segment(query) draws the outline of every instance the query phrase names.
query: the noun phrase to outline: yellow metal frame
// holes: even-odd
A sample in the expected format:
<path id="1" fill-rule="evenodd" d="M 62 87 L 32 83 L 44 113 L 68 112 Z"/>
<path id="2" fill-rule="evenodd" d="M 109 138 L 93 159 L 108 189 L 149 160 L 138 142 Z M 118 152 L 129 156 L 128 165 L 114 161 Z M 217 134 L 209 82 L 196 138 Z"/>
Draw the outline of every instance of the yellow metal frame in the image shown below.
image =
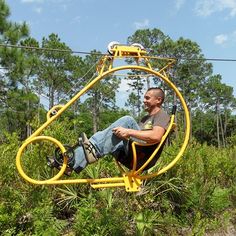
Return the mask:
<path id="1" fill-rule="evenodd" d="M 42 185 L 71 184 L 80 184 L 84 183 L 89 184 L 94 188 L 126 187 L 125 188 L 127 192 L 139 191 L 143 180 L 155 177 L 167 171 L 174 166 L 183 154 L 188 144 L 190 133 L 190 121 L 189 112 L 185 100 L 178 89 L 170 80 L 167 74 L 167 70 L 175 63 L 174 59 L 154 57 L 147 56 L 146 50 L 134 46 L 116 45 L 112 50 L 113 55 L 104 55 L 97 67 L 98 76 L 90 82 L 69 101 L 64 105 L 58 105 L 51 108 L 47 114 L 47 121 L 33 133 L 29 138 L 24 141 L 17 154 L 16 159 L 16 165 L 19 173 L 24 179 L 33 184 Z M 136 152 L 135 145 L 141 145 L 135 142 L 132 143 L 132 148 L 134 156 L 134 165 L 132 170 L 128 171 L 125 170 L 119 165 L 121 172 L 121 176 L 117 177 L 92 179 L 63 179 L 63 174 L 66 168 L 67 162 L 67 158 L 64 154 L 64 161 L 61 169 L 53 178 L 45 180 L 37 180 L 33 179 L 26 174 L 25 173 L 22 167 L 21 162 L 22 155 L 26 147 L 30 144 L 41 141 L 48 141 L 59 147 L 63 154 L 67 151 L 61 142 L 52 137 L 40 135 L 41 133 L 69 107 L 99 81 L 105 77 L 118 71 L 127 70 L 132 70 L 130 69 L 146 72 L 162 79 L 175 93 L 179 99 L 184 110 L 186 126 L 184 140 L 176 157 L 166 166 L 154 173 L 151 173 L 147 175 L 142 175 L 142 171 L 148 163 L 152 160 L 174 125 L 174 115 L 172 115 L 170 124 L 167 131 L 162 139 L 161 143 L 147 161 L 140 169 L 136 170 L 137 157 Z M 137 65 L 126 65 L 115 67 L 113 65 L 114 60 L 128 58 L 126 57 L 133 58 Z M 160 60 L 166 64 L 157 71 L 152 68 L 150 59 Z"/>

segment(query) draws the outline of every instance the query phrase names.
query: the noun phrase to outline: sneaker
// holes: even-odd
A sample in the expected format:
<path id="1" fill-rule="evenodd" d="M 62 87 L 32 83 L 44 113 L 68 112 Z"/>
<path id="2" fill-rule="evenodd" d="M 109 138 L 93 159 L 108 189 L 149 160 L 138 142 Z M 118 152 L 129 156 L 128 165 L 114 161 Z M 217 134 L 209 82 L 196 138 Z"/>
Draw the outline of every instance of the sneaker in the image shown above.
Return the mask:
<path id="1" fill-rule="evenodd" d="M 90 142 L 85 133 L 83 133 L 81 134 L 82 142 L 82 146 L 84 150 L 85 156 L 86 159 L 89 164 L 96 162 L 98 159 L 96 152 L 96 150 L 92 143 Z"/>

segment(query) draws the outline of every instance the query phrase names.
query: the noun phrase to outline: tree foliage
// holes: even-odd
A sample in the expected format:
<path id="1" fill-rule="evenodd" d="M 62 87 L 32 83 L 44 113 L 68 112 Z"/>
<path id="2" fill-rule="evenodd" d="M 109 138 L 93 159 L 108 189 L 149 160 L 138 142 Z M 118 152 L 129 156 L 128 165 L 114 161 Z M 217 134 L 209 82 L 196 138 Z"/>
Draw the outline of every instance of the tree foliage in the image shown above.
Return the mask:
<path id="1" fill-rule="evenodd" d="M 48 94 L 49 100 L 49 108 L 60 102 L 60 100 L 63 96 L 63 95 L 67 94 L 70 90 L 74 82 L 73 71 L 76 65 L 74 64 L 76 59 L 71 54 L 69 47 L 64 43 L 60 42 L 60 38 L 56 34 L 52 34 L 47 38 L 43 38 L 42 43 L 42 49 L 45 49 L 42 54 L 40 60 L 41 61 L 40 68 L 38 72 L 37 80 L 37 85 L 41 87 L 44 93 Z M 53 49 L 48 51 L 47 48 Z"/>

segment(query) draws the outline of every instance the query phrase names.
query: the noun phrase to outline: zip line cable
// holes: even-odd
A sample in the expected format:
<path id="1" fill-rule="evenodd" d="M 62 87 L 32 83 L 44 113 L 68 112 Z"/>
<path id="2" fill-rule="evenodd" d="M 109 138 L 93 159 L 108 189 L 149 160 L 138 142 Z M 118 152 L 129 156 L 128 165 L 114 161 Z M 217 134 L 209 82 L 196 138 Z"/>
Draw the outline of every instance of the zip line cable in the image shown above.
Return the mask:
<path id="1" fill-rule="evenodd" d="M 25 49 L 34 50 L 45 51 L 62 52 L 67 52 L 77 54 L 86 54 L 101 55 L 105 55 L 107 54 L 97 53 L 86 52 L 80 51 L 76 51 L 64 49 L 47 48 L 42 48 L 31 46 L 14 45 L 10 44 L 0 44 L 0 47 L 5 47 L 16 48 Z"/>
<path id="2" fill-rule="evenodd" d="M 7 44 L 1 44 L 0 42 L 0 47 L 4 47 L 17 48 L 31 50 L 47 51 L 58 52 L 67 52 L 77 54 L 96 55 L 101 55 L 99 56 L 106 55 L 108 54 L 102 53 L 91 52 L 77 51 L 63 49 L 47 48 L 42 48 L 31 46 L 26 46 Z M 230 62 L 236 62 L 236 59 L 234 59 L 228 58 L 230 59 L 224 58 L 194 58 L 176 57 L 170 57 L 165 59 L 169 59 L 184 60 L 189 60 L 189 61 L 193 60 L 200 61 L 213 61 Z M 154 57 L 150 56 L 149 58 L 162 58 L 160 57 Z M 111 56 L 112 58 L 112 55 Z"/>

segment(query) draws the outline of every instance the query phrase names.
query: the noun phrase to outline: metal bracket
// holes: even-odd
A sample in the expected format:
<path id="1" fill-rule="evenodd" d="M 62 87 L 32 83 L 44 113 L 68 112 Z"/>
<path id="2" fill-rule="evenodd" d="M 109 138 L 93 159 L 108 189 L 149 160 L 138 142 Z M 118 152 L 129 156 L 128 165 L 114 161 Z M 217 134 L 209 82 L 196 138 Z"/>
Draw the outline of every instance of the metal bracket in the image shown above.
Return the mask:
<path id="1" fill-rule="evenodd" d="M 142 183 L 142 180 L 141 179 L 136 177 L 136 176 L 123 175 L 124 183 L 125 183 L 125 187 L 127 192 L 136 192 L 140 191 L 141 187 L 140 187 Z"/>

